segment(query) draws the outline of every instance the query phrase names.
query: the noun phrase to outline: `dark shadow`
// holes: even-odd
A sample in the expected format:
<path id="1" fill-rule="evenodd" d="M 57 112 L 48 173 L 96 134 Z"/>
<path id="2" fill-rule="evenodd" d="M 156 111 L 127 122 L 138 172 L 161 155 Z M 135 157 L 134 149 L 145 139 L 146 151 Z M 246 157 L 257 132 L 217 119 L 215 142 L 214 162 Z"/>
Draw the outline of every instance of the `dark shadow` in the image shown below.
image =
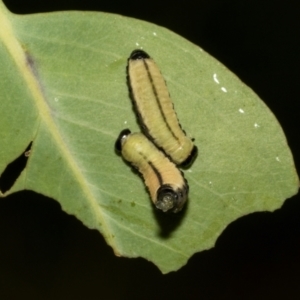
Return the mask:
<path id="1" fill-rule="evenodd" d="M 153 214 L 156 220 L 160 226 L 160 232 L 157 234 L 161 237 L 166 239 L 169 238 L 174 230 L 179 227 L 183 220 L 185 216 L 188 209 L 189 201 L 187 201 L 187 202 L 181 211 L 177 213 L 173 213 L 171 212 L 165 213 L 160 210 L 158 210 L 153 204 Z"/>
<path id="2" fill-rule="evenodd" d="M 27 161 L 30 154 L 30 150 L 32 145 L 32 141 L 30 143 L 25 150 L 20 156 L 10 163 L 7 166 L 3 172 L 0 177 L 0 190 L 3 194 L 11 188 L 26 166 Z"/>

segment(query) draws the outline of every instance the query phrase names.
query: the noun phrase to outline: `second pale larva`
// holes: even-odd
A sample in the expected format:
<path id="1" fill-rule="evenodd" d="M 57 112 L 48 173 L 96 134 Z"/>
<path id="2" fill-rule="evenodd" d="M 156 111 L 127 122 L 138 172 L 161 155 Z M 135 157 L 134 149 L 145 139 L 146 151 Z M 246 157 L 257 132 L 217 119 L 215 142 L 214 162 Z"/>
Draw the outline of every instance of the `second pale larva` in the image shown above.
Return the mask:
<path id="1" fill-rule="evenodd" d="M 164 154 L 164 153 L 157 149 L 153 143 L 144 135 L 141 133 L 131 133 L 128 129 L 124 129 L 120 134 L 116 142 L 116 150 L 121 153 L 123 158 L 138 170 L 143 177 L 147 188 L 149 191 L 152 201 L 156 207 L 164 212 L 172 212 L 176 213 L 182 210 L 187 200 L 188 194 L 188 185 L 181 172 Z"/>
<path id="2" fill-rule="evenodd" d="M 161 73 L 153 59 L 148 54 L 142 50 L 134 50 L 131 54 L 128 60 L 127 70 L 128 80 L 128 84 L 131 92 L 131 96 L 141 124 L 145 132 L 155 144 L 167 154 L 175 164 L 182 166 L 189 166 L 193 161 L 197 155 L 197 148 L 191 139 L 187 137 L 180 125 L 177 117 L 164 79 Z"/>

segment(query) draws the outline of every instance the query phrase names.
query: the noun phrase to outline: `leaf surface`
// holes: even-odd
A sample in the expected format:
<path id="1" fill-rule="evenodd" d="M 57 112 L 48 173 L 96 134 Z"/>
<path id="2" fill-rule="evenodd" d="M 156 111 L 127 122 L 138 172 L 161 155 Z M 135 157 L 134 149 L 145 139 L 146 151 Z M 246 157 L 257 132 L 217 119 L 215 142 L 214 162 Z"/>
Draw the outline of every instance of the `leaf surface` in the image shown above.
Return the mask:
<path id="1" fill-rule="evenodd" d="M 152 24 L 112 14 L 89 12 L 65 12 L 19 16 L 10 13 L 0 1 L 0 99 L 1 103 L 0 122 L 0 173 L 33 141 L 30 155 L 26 167 L 10 190 L 2 196 L 24 189 L 29 189 L 56 199 L 61 205 L 63 210 L 74 215 L 88 227 L 99 230 L 117 255 L 131 257 L 141 256 L 155 263 L 164 273 L 179 269 L 196 252 L 212 247 L 223 229 L 235 219 L 255 211 L 273 210 L 280 207 L 285 199 L 298 191 L 298 179 L 291 154 L 281 128 L 273 115 L 257 95 L 221 64 L 198 47 L 168 30 Z M 194 138 L 199 150 L 198 157 L 190 169 L 184 172 L 190 187 L 189 202 L 185 213 L 176 215 L 162 215 L 154 210 L 142 180 L 114 151 L 115 140 L 122 129 L 129 128 L 133 131 L 140 131 L 132 107 L 127 88 L 125 70 L 128 56 L 135 48 L 142 48 L 154 58 L 166 79 L 180 122 L 188 135 Z"/>

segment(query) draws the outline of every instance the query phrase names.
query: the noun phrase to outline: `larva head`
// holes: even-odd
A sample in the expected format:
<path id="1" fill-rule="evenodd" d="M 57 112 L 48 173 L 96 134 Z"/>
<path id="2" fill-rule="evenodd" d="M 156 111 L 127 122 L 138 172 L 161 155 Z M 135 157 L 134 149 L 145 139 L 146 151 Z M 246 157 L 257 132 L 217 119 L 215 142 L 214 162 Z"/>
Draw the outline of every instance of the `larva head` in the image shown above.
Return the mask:
<path id="1" fill-rule="evenodd" d="M 187 200 L 188 188 L 185 184 L 181 189 L 174 189 L 171 185 L 165 184 L 167 185 L 163 185 L 158 189 L 157 194 L 155 206 L 164 212 L 171 212 L 176 213 L 182 210 L 183 206 Z"/>
<path id="2" fill-rule="evenodd" d="M 150 57 L 146 52 L 140 49 L 137 49 L 133 51 L 130 56 L 129 59 L 134 60 L 145 59 L 149 59 Z"/>
<path id="3" fill-rule="evenodd" d="M 131 131 L 129 129 L 125 129 L 121 131 L 115 143 L 115 149 L 119 154 L 122 150 L 122 146 L 125 140 L 130 133 L 131 135 Z"/>

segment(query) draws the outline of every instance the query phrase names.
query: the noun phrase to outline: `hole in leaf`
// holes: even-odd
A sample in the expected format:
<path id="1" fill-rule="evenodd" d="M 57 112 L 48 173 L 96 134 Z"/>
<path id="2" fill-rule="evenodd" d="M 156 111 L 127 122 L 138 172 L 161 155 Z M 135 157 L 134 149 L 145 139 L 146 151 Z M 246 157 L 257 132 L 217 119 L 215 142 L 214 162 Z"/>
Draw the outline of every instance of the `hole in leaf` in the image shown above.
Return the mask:
<path id="1" fill-rule="evenodd" d="M 0 177 L 0 190 L 3 194 L 4 193 L 9 190 L 20 175 L 26 166 L 27 161 L 30 154 L 31 146 L 32 146 L 32 142 L 30 142 L 30 143 L 25 150 L 20 156 L 10 163 L 7 166 L 3 172 Z"/>

